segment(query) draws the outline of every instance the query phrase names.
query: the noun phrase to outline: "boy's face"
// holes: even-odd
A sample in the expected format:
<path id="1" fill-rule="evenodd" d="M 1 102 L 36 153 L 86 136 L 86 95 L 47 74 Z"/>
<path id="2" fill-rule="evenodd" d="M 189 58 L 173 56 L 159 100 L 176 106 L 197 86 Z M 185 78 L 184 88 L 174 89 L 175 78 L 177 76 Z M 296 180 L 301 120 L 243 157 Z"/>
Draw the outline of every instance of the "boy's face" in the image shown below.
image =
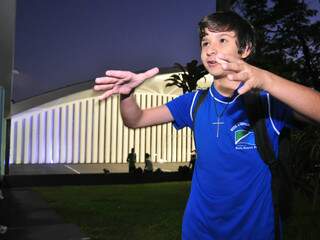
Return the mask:
<path id="1" fill-rule="evenodd" d="M 216 57 L 219 52 L 226 55 L 230 55 L 240 59 L 244 58 L 248 55 L 246 50 L 241 54 L 238 53 L 237 38 L 235 31 L 221 32 L 212 32 L 207 29 L 204 30 L 206 34 L 203 38 L 201 42 L 201 59 L 203 64 L 207 70 L 211 75 L 215 76 L 216 79 L 222 78 L 226 76 L 227 72 L 222 69 L 221 64 L 216 62 Z"/>

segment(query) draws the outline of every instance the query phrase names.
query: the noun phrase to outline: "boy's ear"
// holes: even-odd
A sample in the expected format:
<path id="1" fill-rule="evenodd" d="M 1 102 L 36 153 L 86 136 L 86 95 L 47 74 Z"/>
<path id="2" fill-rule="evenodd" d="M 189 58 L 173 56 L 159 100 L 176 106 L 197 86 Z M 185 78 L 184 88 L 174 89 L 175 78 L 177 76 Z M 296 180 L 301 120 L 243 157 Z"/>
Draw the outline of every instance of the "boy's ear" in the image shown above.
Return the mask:
<path id="1" fill-rule="evenodd" d="M 248 46 L 246 46 L 245 50 L 242 51 L 242 53 L 240 53 L 241 58 L 243 59 L 247 58 L 250 54 L 251 52 L 251 48 Z"/>

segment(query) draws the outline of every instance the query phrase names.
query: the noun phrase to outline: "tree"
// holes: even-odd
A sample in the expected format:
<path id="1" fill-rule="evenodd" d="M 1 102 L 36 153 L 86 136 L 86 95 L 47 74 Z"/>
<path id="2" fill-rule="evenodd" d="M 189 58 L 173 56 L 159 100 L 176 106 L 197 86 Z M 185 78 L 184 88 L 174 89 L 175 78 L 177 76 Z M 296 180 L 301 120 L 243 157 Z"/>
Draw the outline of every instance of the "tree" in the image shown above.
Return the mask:
<path id="1" fill-rule="evenodd" d="M 310 17 L 317 15 L 317 10 L 311 10 L 304 1 L 291 0 L 290 3 L 283 4 L 283 1 L 274 1 L 275 3 L 273 10 L 275 18 L 279 18 L 277 25 L 276 25 L 279 30 L 278 36 L 274 36 L 274 42 L 277 43 L 282 42 L 282 45 L 286 52 L 286 56 L 288 60 L 295 61 L 297 79 L 302 83 L 320 90 L 320 76 L 319 57 L 320 51 L 319 46 L 320 40 L 319 36 L 320 28 L 320 21 L 311 24 Z M 287 17 L 280 17 L 284 15 Z"/>
<path id="2" fill-rule="evenodd" d="M 216 3 L 216 7 L 217 11 L 225 11 L 229 10 L 236 1 L 237 0 L 217 0 Z"/>
<path id="3" fill-rule="evenodd" d="M 187 63 L 186 67 L 185 67 L 178 63 L 175 63 L 175 66 L 182 72 L 173 74 L 168 79 L 164 80 L 170 82 L 166 84 L 166 87 L 175 85 L 183 90 L 183 93 L 190 92 L 196 89 L 197 85 L 197 81 L 207 74 L 207 72 L 204 67 L 203 65 L 198 65 L 198 62 L 195 60 L 190 61 L 192 62 Z"/>
<path id="4" fill-rule="evenodd" d="M 257 49 L 255 57 L 251 61 L 251 63 L 303 84 L 314 88 L 320 91 L 320 47 L 319 49 L 320 39 L 319 35 L 320 29 L 320 21 L 311 22 L 311 17 L 315 16 L 318 12 L 317 10 L 311 10 L 305 2 L 300 0 L 290 0 L 286 1 L 276 0 L 267 1 L 239 0 L 234 4 L 233 9 L 241 14 L 253 24 L 257 32 Z"/>

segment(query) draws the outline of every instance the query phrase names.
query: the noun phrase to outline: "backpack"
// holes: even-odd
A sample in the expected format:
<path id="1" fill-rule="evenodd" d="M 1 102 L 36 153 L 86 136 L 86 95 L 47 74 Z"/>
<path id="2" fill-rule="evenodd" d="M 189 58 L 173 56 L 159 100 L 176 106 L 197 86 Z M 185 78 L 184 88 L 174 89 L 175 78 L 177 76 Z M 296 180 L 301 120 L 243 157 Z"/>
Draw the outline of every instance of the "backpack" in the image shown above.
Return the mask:
<path id="1" fill-rule="evenodd" d="M 275 239 L 281 239 L 280 220 L 286 221 L 290 216 L 292 205 L 292 178 L 290 170 L 290 130 L 286 128 L 283 129 L 279 137 L 279 144 L 278 159 L 277 159 L 272 147 L 268 134 L 265 121 L 267 112 L 266 107 L 261 100 L 260 91 L 251 91 L 241 96 L 241 100 L 243 101 L 248 117 L 250 125 L 255 133 L 255 140 L 258 152 L 265 163 L 269 167 L 272 177 L 271 184 L 274 212 L 274 223 Z M 194 123 L 196 119 L 196 113 L 207 95 L 208 90 L 199 91 L 199 96 L 192 113 Z"/>

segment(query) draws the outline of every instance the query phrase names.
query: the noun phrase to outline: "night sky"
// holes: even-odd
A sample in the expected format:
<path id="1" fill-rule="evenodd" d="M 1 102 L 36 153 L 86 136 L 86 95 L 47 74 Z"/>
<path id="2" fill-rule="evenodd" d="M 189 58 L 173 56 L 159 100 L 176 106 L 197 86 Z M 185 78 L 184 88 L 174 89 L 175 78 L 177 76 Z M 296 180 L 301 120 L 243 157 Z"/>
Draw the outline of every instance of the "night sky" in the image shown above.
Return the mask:
<path id="1" fill-rule="evenodd" d="M 215 11 L 215 0 L 188 1 L 182 0 L 73 0 L 17 0 L 17 9 L 15 42 L 14 71 L 12 98 L 15 102 L 74 84 L 89 81 L 104 74 L 106 69 L 126 69 L 136 71 L 141 71 L 156 66 L 164 68 L 172 67 L 175 62 L 184 64 L 194 59 L 199 59 L 199 46 L 197 28 L 197 24 L 202 17 Z M 316 0 L 306 0 L 310 7 L 314 9 L 320 10 L 320 3 Z M 312 20 L 319 20 L 319 13 Z"/>
<path id="2" fill-rule="evenodd" d="M 199 59 L 199 43 L 197 29 L 197 24 L 203 16 L 215 11 L 215 0 L 188 1 L 182 0 L 164 0 L 158 1 L 142 0 L 29 0 L 17 0 L 17 10 L 15 44 L 14 75 L 12 98 L 15 102 L 53 90 L 77 83 L 88 81 L 104 74 L 106 69 L 126 69 L 136 71 L 140 71 L 156 66 L 164 68 L 172 67 L 175 62 L 184 64 L 194 59 Z"/>

